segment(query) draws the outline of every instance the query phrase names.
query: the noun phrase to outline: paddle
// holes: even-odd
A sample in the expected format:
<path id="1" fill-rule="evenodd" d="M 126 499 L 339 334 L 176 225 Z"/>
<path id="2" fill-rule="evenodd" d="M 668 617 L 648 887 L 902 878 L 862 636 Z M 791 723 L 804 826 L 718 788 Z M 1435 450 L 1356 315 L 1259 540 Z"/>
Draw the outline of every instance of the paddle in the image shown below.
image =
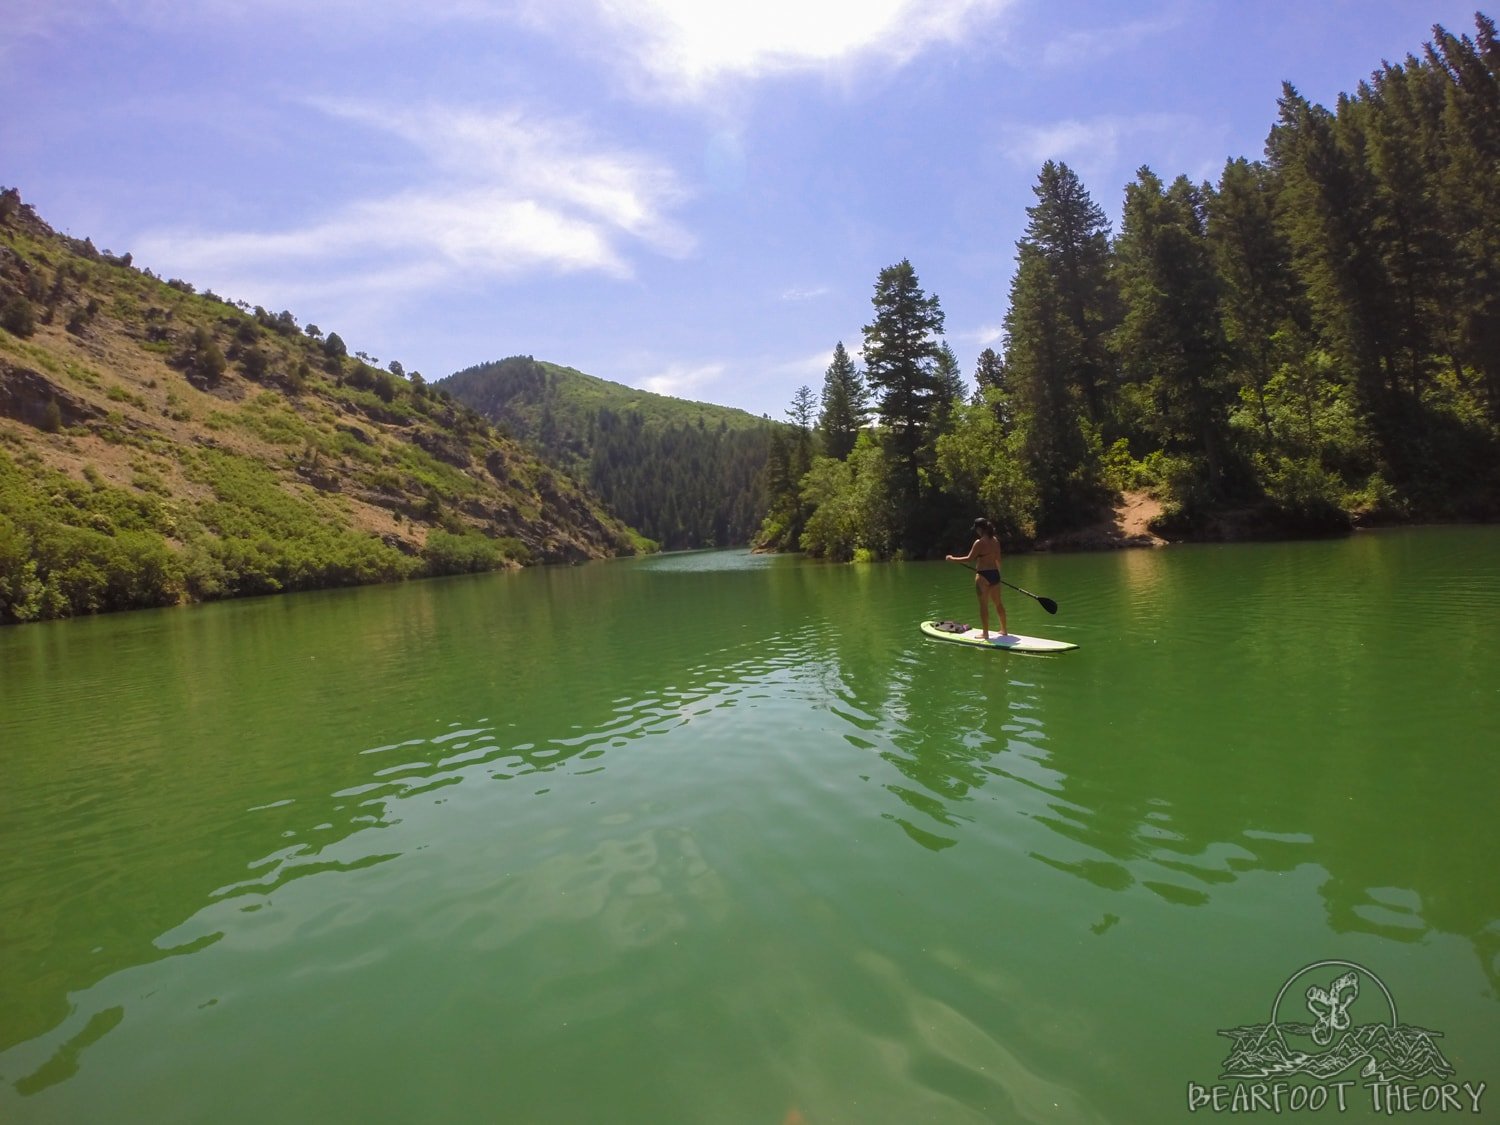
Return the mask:
<path id="1" fill-rule="evenodd" d="M 1001 578 L 1002 584 L 1036 600 L 1047 613 L 1054 615 L 1058 613 L 1058 604 L 1052 599 L 1034 594 Z M 963 562 L 964 567 L 978 574 L 978 569 Z"/>

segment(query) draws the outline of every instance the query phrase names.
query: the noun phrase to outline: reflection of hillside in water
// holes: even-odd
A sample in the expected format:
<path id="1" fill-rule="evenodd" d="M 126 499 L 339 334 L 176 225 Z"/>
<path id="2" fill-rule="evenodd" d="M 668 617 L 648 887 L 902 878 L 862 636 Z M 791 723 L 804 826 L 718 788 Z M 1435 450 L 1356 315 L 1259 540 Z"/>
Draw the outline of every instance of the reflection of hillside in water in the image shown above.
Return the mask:
<path id="1" fill-rule="evenodd" d="M 454 817 L 522 815 L 564 777 L 651 761 L 665 785 L 681 770 L 701 791 L 732 790 L 744 767 L 805 796 L 787 806 L 830 818 L 883 816 L 882 830 L 936 854 L 1000 830 L 1037 862 L 1108 891 L 1235 910 L 1250 875 L 1315 872 L 1331 928 L 1417 943 L 1439 933 L 1464 936 L 1494 982 L 1500 946 L 1492 862 L 1499 842 L 1482 785 L 1465 785 L 1434 708 L 1402 710 L 1376 745 L 1339 736 L 1340 722 L 1358 709 L 1397 716 L 1383 686 L 1363 684 L 1353 658 L 1301 661 L 1268 628 L 1310 581 L 1299 572 L 1250 574 L 1229 618 L 1214 619 L 1206 577 L 1139 561 L 1114 618 L 1109 594 L 1067 590 L 1069 617 L 1136 638 L 1127 649 L 1087 637 L 1079 655 L 1030 659 L 924 643 L 914 622 L 954 610 L 949 571 L 930 583 L 919 566 L 824 567 L 785 559 L 726 568 L 703 556 L 479 578 L 79 622 L 25 633 L 26 661 L 8 663 L 4 690 L 56 745 L 16 725 L 5 765 L 12 795 L 0 828 L 0 1052 L 31 1043 L 2 1064 L 6 1075 L 43 1086 L 66 1078 L 82 1052 L 121 1022 L 109 979 L 167 958 L 203 952 L 321 874 L 336 891 L 360 879 L 409 880 L 403 860 L 448 846 Z M 528 843 L 526 877 L 496 856 L 498 911 L 455 898 L 433 921 L 473 915 L 466 941 L 518 941 L 506 917 L 548 916 L 550 888 L 565 886 L 614 943 L 676 933 L 696 917 L 721 917 L 726 895 L 690 829 L 623 823 L 561 848 L 541 833 Z M 1323 606 L 1319 627 L 1345 653 L 1371 643 L 1365 618 Z M 1426 682 L 1411 671 L 1416 699 L 1480 687 Z M 980 817 L 981 798 L 1020 816 Z M 670 737 L 700 721 L 708 737 Z M 1095 928 L 1102 933 L 1128 912 L 1122 905 Z M 1170 637 L 1158 623 L 1190 622 Z M 67 697 L 50 693 L 66 671 Z"/>
<path id="2" fill-rule="evenodd" d="M 208 948 L 224 937 L 223 919 L 259 911 L 283 888 L 311 876 L 363 871 L 400 858 L 430 842 L 405 822 L 475 785 L 602 770 L 610 754 L 739 703 L 756 685 L 806 661 L 805 636 L 767 637 L 741 631 L 732 590 L 723 592 L 724 619 L 697 617 L 709 634 L 651 620 L 632 598 L 570 606 L 567 592 L 587 580 L 581 568 L 525 577 L 556 588 L 527 599 L 494 597 L 505 576 L 301 597 L 282 603 L 232 603 L 174 615 L 145 615 L 66 623 L 73 632 L 36 630 L 38 685 L 52 667 L 69 666 L 81 691 L 115 706 L 74 724 L 79 739 L 73 747 L 31 747 L 14 774 L 31 799 L 5 821 L 0 920 L 0 1052 L 45 1036 L 60 1044 L 27 1089 L 66 1079 L 76 1068 L 77 1053 L 118 1024 L 119 1016 L 78 1007 L 77 998 L 117 973 Z M 690 839 L 650 838 L 593 856 L 594 872 L 613 871 L 615 928 L 671 926 L 658 908 L 692 881 L 698 899 L 706 873 Z M 161 646 L 164 632 L 169 664 L 139 667 L 118 658 L 133 636 Z M 451 661 L 458 634 L 476 657 L 441 684 L 422 672 L 423 659 Z M 43 717 L 70 704 L 40 690 L 29 703 Z M 672 872 L 673 893 L 653 900 L 648 888 Z M 427 716 L 476 713 L 489 714 L 462 723 Z M 194 917 L 219 919 L 206 934 Z"/>

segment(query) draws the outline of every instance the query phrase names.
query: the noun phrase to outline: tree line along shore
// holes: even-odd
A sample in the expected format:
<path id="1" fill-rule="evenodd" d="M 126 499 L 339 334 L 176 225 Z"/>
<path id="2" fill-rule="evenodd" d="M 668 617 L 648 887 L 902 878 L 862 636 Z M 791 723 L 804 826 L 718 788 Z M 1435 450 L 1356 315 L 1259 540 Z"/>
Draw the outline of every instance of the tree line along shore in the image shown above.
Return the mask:
<path id="1" fill-rule="evenodd" d="M 1144 166 L 1126 186 L 1118 232 L 1071 167 L 1049 160 L 1038 175 L 1005 311 L 1003 349 L 980 354 L 970 397 L 943 332 L 943 311 L 906 259 L 879 272 L 871 320 L 861 328 L 862 372 L 840 341 L 820 395 L 801 387 L 788 412 L 795 428 L 772 447 L 763 542 L 838 558 L 926 555 L 986 512 L 1014 547 L 1066 536 L 1096 522 L 1121 492 L 1151 492 L 1164 506 L 1153 530 L 1170 537 L 1334 533 L 1355 523 L 1494 519 L 1500 511 L 1500 58 L 1493 22 L 1480 13 L 1473 37 L 1438 28 L 1420 52 L 1381 66 L 1330 111 L 1284 85 L 1262 160 L 1229 159 L 1216 184 L 1165 178 Z"/>

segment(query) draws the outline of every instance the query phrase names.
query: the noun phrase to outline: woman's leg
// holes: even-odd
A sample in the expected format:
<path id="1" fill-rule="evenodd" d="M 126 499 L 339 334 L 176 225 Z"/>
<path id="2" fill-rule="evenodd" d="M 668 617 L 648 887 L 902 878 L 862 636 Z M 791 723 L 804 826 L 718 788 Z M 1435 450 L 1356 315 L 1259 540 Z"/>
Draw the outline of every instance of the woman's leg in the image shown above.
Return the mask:
<path id="1" fill-rule="evenodd" d="M 1001 635 L 1008 634 L 1007 617 L 1001 594 L 1001 588 L 998 584 L 989 588 L 987 592 L 995 605 L 997 612 Z"/>
<path id="2" fill-rule="evenodd" d="M 983 635 L 987 639 L 989 635 L 989 613 L 987 583 L 982 577 L 976 576 L 976 589 L 978 596 Z"/>

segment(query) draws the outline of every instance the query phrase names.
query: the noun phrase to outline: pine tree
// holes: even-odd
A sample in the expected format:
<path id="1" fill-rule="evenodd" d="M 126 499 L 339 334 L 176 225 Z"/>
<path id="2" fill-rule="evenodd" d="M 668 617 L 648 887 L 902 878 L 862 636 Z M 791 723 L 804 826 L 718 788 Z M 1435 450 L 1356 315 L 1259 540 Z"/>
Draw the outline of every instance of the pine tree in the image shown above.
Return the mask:
<path id="1" fill-rule="evenodd" d="M 1435 27 L 1436 44 L 1428 50 L 1428 71 L 1441 86 L 1443 102 L 1440 110 L 1438 191 L 1452 255 L 1453 293 L 1462 363 L 1478 373 L 1491 425 L 1500 426 L 1500 50 L 1494 22 L 1480 13 L 1476 16 L 1477 42 L 1453 36 Z"/>
<path id="2" fill-rule="evenodd" d="M 1055 275 L 1040 247 L 1024 238 L 1018 245 L 1018 261 L 1005 320 L 1006 347 L 1005 370 L 1016 411 L 1017 424 L 1024 430 L 1022 442 L 1028 474 L 1038 487 L 1037 528 L 1044 533 L 1061 530 L 1083 518 L 1092 491 L 1089 446 L 1082 424 L 1084 415 L 1077 384 L 1069 377 L 1080 367 L 1083 342 L 1071 318 L 1067 315 Z"/>
<path id="3" fill-rule="evenodd" d="M 1116 335 L 1127 377 L 1145 389 L 1152 406 L 1151 423 L 1162 448 L 1191 466 L 1176 498 L 1188 510 L 1228 499 L 1238 484 L 1226 423 L 1233 392 L 1225 373 L 1223 338 L 1218 315 L 1218 282 L 1206 233 L 1206 206 L 1203 192 L 1181 176 L 1169 188 L 1146 166 L 1126 189 L 1121 235 L 1115 249 L 1125 315 Z"/>
<path id="4" fill-rule="evenodd" d="M 1438 351 L 1443 317 L 1439 309 L 1439 281 L 1444 253 L 1435 221 L 1435 189 L 1403 69 L 1388 66 L 1372 80 L 1360 84 L 1357 97 L 1341 101 L 1339 125 L 1364 172 L 1372 232 L 1389 301 L 1393 378 L 1401 380 L 1410 396 L 1418 395 L 1429 380 L 1432 361 Z"/>
<path id="5" fill-rule="evenodd" d="M 809 432 L 814 420 L 814 406 L 816 399 L 812 390 L 809 386 L 802 384 L 794 394 L 787 416 L 804 435 Z"/>
<path id="6" fill-rule="evenodd" d="M 1038 175 L 1026 231 L 1017 245 L 1017 263 L 1005 322 L 1006 352 L 1003 364 L 1004 394 L 990 394 L 997 421 L 1007 433 L 1020 426 L 1028 470 L 1039 492 L 1038 527 L 1044 531 L 1057 531 L 1091 516 L 1099 500 L 1099 436 L 1122 431 L 1116 402 L 1117 388 L 1107 337 L 1118 317 L 1118 302 L 1111 274 L 1108 221 L 1069 166 L 1048 160 Z"/>
<path id="7" fill-rule="evenodd" d="M 788 474 L 793 484 L 792 517 L 790 523 L 792 541 L 800 536 L 807 514 L 800 501 L 800 481 L 812 465 L 814 442 L 812 428 L 815 416 L 816 397 L 809 386 L 802 384 L 795 393 L 787 413 L 794 427 L 790 445 Z"/>
<path id="8" fill-rule="evenodd" d="M 1106 340 L 1118 317 L 1110 272 L 1109 223 L 1102 209 L 1095 203 L 1075 173 L 1064 162 L 1045 162 L 1033 190 L 1038 202 L 1027 209 L 1029 219 L 1024 240 L 1037 248 L 1051 271 L 1062 314 L 1068 319 L 1079 342 L 1078 352 L 1067 378 L 1078 391 L 1090 422 L 1103 428 L 1108 424 L 1113 385 Z"/>
<path id="9" fill-rule="evenodd" d="M 985 390 L 1005 391 L 1005 363 L 992 348 L 986 347 L 979 355 L 975 368 L 976 394 L 975 398 L 977 402 Z"/>
<path id="10" fill-rule="evenodd" d="M 964 400 L 964 382 L 958 361 L 950 345 L 945 342 L 939 347 L 935 362 L 936 392 L 933 414 L 933 440 L 950 428 L 954 411 Z"/>
<path id="11" fill-rule="evenodd" d="M 1340 124 L 1327 110 L 1310 105 L 1290 84 L 1284 84 L 1279 118 L 1266 148 L 1278 177 L 1277 220 L 1292 254 L 1293 266 L 1307 297 L 1319 335 L 1354 389 L 1357 408 L 1389 442 L 1399 428 L 1396 375 L 1397 353 L 1392 328 L 1396 321 L 1392 290 L 1382 264 L 1368 174 L 1349 145 L 1359 140 L 1356 126 Z"/>
<path id="12" fill-rule="evenodd" d="M 815 398 L 811 388 L 804 385 L 795 393 L 787 413 L 792 422 L 790 427 L 778 426 L 771 435 L 764 476 L 766 511 L 756 541 L 763 546 L 784 550 L 798 548 L 811 511 L 811 505 L 804 498 L 804 479 L 813 465 L 813 440 L 811 430 Z"/>
<path id="13" fill-rule="evenodd" d="M 1208 198 L 1208 231 L 1220 283 L 1222 321 L 1230 369 L 1252 398 L 1263 441 L 1269 446 L 1274 441 L 1266 389 L 1279 363 L 1284 361 L 1287 342 L 1305 326 L 1305 315 L 1290 264 L 1290 251 L 1275 222 L 1275 179 L 1268 167 L 1239 158 L 1226 163 L 1217 191 Z"/>
<path id="14" fill-rule="evenodd" d="M 1014 429 L 1014 408 L 1011 400 L 1009 380 L 1005 361 L 991 348 L 987 347 L 981 352 L 976 365 L 975 376 L 976 388 L 971 400 L 973 405 L 978 406 L 989 403 L 993 415 L 1003 434 L 1008 434 Z"/>
<path id="15" fill-rule="evenodd" d="M 926 296 L 908 259 L 880 271 L 873 299 L 875 318 L 863 330 L 867 382 L 877 396 L 876 406 L 888 434 L 887 440 L 900 493 L 897 502 L 905 545 L 912 545 L 920 533 L 914 523 L 921 501 L 922 455 L 929 442 L 934 410 L 941 393 L 936 364 L 944 317 L 937 296 Z"/>
<path id="16" fill-rule="evenodd" d="M 847 459 L 864 425 L 868 411 L 868 396 L 863 379 L 840 340 L 836 345 L 832 360 L 825 375 L 819 420 L 825 454 L 840 460 Z"/>

